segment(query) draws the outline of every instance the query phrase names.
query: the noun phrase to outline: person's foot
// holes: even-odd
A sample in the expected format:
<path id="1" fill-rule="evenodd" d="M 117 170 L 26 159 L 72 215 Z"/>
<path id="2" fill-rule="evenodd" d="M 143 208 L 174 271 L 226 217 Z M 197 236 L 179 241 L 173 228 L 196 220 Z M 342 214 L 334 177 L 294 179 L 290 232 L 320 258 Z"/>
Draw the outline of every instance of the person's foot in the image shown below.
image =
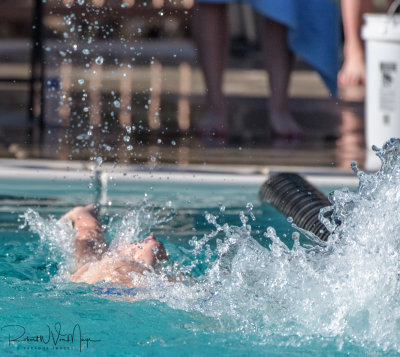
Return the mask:
<path id="1" fill-rule="evenodd" d="M 271 111 L 270 113 L 269 122 L 270 130 L 272 136 L 276 137 L 292 139 L 301 138 L 304 136 L 304 131 L 300 126 L 294 119 L 292 115 L 288 112 L 275 112 Z"/>
<path id="2" fill-rule="evenodd" d="M 215 111 L 207 111 L 202 120 L 202 121 L 195 126 L 195 132 L 202 137 L 212 137 L 225 138 L 227 131 L 227 122 L 226 115 L 222 114 L 217 114 Z"/>
<path id="3" fill-rule="evenodd" d="M 345 56 L 345 60 L 339 73 L 337 78 L 339 87 L 354 86 L 365 85 L 365 68 L 364 53 L 361 49 L 357 50 L 354 49 Z"/>

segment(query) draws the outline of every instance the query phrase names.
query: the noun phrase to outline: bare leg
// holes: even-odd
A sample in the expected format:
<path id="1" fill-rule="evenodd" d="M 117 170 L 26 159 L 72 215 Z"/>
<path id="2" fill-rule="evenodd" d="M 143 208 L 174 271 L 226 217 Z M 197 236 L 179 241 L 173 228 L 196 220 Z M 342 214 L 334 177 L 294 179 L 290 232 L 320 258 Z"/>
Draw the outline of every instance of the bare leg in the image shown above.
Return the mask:
<path id="1" fill-rule="evenodd" d="M 228 34 L 228 24 L 225 4 L 210 4 L 202 3 L 197 5 L 195 15 L 193 19 L 194 37 L 198 47 L 200 63 L 203 70 L 207 89 L 206 97 L 207 103 L 207 114 L 205 120 L 201 123 L 200 128 L 209 133 L 216 132 L 226 132 L 227 113 L 225 99 L 223 92 L 223 74 L 227 58 Z"/>
<path id="2" fill-rule="evenodd" d="M 338 82 L 339 86 L 352 86 L 366 83 L 365 82 L 365 71 L 364 48 L 360 33 L 362 22 L 362 15 L 373 10 L 372 0 L 341 0 L 341 6 L 343 26 L 345 40 L 344 45 L 344 63 L 338 75 Z"/>
<path id="3" fill-rule="evenodd" d="M 287 27 L 267 17 L 262 17 L 261 26 L 261 42 L 264 53 L 265 63 L 269 76 L 271 93 L 270 98 L 270 123 L 271 131 L 278 136 L 289 137 L 299 137 L 303 135 L 302 129 L 296 122 L 290 113 L 289 108 L 288 88 L 289 84 L 291 71 L 293 64 L 294 57 L 292 51 L 289 49 L 287 41 Z"/>
<path id="4" fill-rule="evenodd" d="M 93 204 L 85 207 L 75 207 L 60 219 L 65 220 L 71 220 L 76 231 L 74 242 L 74 247 L 76 251 L 76 259 L 78 266 L 83 264 L 91 260 L 100 258 L 107 248 L 107 242 L 101 230 L 101 225 L 96 216 L 96 209 Z"/>

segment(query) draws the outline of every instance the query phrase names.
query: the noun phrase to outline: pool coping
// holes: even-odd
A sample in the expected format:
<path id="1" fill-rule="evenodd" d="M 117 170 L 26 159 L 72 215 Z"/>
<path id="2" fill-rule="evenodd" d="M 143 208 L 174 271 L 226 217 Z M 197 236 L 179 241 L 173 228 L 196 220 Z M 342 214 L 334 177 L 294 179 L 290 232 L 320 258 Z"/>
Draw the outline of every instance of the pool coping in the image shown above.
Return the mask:
<path id="1" fill-rule="evenodd" d="M 146 165 L 115 165 L 107 163 L 97 167 L 93 162 L 81 161 L 26 160 L 6 159 L 0 159 L 0 178 L 18 178 L 23 177 L 35 179 L 68 179 L 72 180 L 91 179 L 95 175 L 105 175 L 114 179 L 124 181 L 138 180 L 143 181 L 161 181 L 194 183 L 201 182 L 205 183 L 240 184 L 261 184 L 271 175 L 281 172 L 294 172 L 303 176 L 314 185 L 329 186 L 355 186 L 359 183 L 357 176 L 350 170 L 345 170 L 334 168 L 316 167 L 272 166 L 232 166 L 210 165 L 157 165 L 153 167 Z"/>

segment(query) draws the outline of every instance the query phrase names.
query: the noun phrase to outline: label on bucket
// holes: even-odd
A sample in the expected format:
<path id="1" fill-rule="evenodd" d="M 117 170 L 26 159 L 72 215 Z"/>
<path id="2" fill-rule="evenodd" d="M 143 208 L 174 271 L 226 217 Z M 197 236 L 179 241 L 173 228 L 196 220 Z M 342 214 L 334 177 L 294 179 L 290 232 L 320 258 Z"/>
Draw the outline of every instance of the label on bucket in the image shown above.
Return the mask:
<path id="1" fill-rule="evenodd" d="M 381 62 L 380 65 L 381 80 L 380 87 L 381 85 L 380 98 L 380 106 L 381 110 L 392 111 L 396 110 L 397 86 L 398 84 L 396 80 L 397 73 L 398 69 L 397 67 L 397 63 L 393 62 Z"/>

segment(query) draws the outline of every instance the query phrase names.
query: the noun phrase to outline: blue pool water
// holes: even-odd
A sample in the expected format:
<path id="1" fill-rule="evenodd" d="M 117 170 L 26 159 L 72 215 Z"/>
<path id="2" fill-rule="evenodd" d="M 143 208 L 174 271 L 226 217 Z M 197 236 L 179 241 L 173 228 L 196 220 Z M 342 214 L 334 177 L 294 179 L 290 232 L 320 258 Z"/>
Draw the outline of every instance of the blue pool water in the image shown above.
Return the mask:
<path id="1" fill-rule="evenodd" d="M 287 355 L 389 355 L 400 351 L 400 300 L 398 296 L 398 241 L 393 239 L 383 245 L 376 241 L 384 236 L 395 236 L 400 229 L 395 225 L 380 227 L 378 221 L 390 214 L 378 204 L 378 190 L 366 190 L 354 193 L 339 190 L 334 197 L 338 205 L 337 218 L 342 218 L 342 224 L 334 233 L 332 243 L 318 247 L 303 236 L 292 238 L 293 228 L 274 208 L 258 203 L 259 184 L 188 182 L 178 182 L 167 179 L 147 181 L 128 176 L 121 180 L 109 177 L 102 191 L 96 188 L 96 179 L 0 178 L 0 270 L 0 355 L 53 355 L 54 351 L 74 355 L 81 350 L 85 354 L 100 356 L 126 356 Z M 70 246 L 71 232 L 56 220 L 74 205 L 90 203 L 95 200 L 102 202 L 101 217 L 108 239 L 127 239 L 134 242 L 151 231 L 165 244 L 170 256 L 161 273 L 137 278 L 142 286 L 133 293 L 103 284 L 92 286 L 72 283 L 67 279 L 72 262 Z M 375 217 L 363 225 L 363 234 L 358 236 L 356 223 L 365 220 L 364 205 Z M 388 203 L 391 211 L 400 208 L 394 186 L 390 186 L 392 201 Z M 172 282 L 165 279 L 165 275 L 182 277 L 183 282 Z M 385 180 L 379 175 L 368 177 L 367 183 Z M 374 240 L 367 232 L 374 229 Z M 345 218 L 352 214 L 352 224 Z"/>
<path id="2" fill-rule="evenodd" d="M 61 323 L 61 333 L 72 333 L 74 326 L 78 323 L 84 336 L 101 341 L 97 342 L 82 343 L 82 351 L 95 355 L 178 355 L 216 353 L 231 350 L 240 354 L 249 349 L 264 351 L 255 344 L 244 342 L 243 338 L 222 328 L 217 320 L 197 312 L 171 308 L 166 303 L 151 299 L 134 302 L 126 301 L 118 295 L 101 296 L 91 286 L 76 284 L 57 278 L 62 254 L 54 253 L 50 243 L 52 236 L 45 243 L 27 227 L 20 228 L 24 220 L 21 216 L 31 208 L 45 220 L 51 215 L 57 218 L 75 205 L 93 202 L 98 195 L 92 179 L 73 180 L 23 179 L 0 179 L 1 204 L 0 209 L 0 235 L 2 244 L 0 248 L 0 292 L 1 326 L 10 325 L 24 326 L 28 336 L 44 335 L 47 340 L 49 333 L 48 325 L 53 335 L 57 337 L 57 323 Z M 112 215 L 122 217 L 128 213 L 138 212 L 145 207 L 154 210 L 153 215 L 165 208 L 164 215 L 169 217 L 167 222 L 150 224 L 152 232 L 165 244 L 171 255 L 171 260 L 181 260 L 192 247 L 188 243 L 194 235 L 200 236 L 210 233 L 214 228 L 205 220 L 205 211 L 220 216 L 223 221 L 233 225 L 240 223 L 239 214 L 241 210 L 246 211 L 247 202 L 254 202 L 255 206 L 253 210 L 258 222 L 254 224 L 259 236 L 271 222 L 286 234 L 291 230 L 285 219 L 268 207 L 261 209 L 257 199 L 258 185 L 199 184 L 166 182 L 142 182 L 135 180 L 116 182 L 109 178 L 105 206 L 102 210 L 102 220 L 107 223 Z M 79 342 L 70 343 L 64 342 L 14 342 L 9 344 L 9 335 L 16 336 L 22 327 L 13 326 L 1 330 L 1 351 L 11 355 L 50 354 L 57 348 L 71 348 L 75 351 L 79 350 Z M 198 270 L 206 269 L 199 264 Z"/>

